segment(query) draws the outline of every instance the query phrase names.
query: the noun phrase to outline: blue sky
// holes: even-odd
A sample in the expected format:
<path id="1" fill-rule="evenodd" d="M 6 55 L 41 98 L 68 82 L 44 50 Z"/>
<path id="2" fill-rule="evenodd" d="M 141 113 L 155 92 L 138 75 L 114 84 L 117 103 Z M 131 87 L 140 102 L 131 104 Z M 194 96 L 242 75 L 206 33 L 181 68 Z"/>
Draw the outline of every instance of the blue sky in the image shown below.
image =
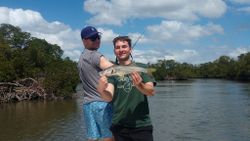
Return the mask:
<path id="1" fill-rule="evenodd" d="M 73 60 L 77 61 L 83 49 L 83 46 L 80 37 L 80 32 L 83 27 L 87 25 L 95 26 L 98 30 L 102 32 L 102 44 L 99 51 L 111 60 L 114 60 L 112 41 L 113 38 L 119 35 L 129 35 L 134 42 L 140 38 L 133 51 L 134 60 L 138 62 L 149 63 L 154 63 L 158 60 L 169 59 L 173 59 L 178 62 L 185 62 L 193 64 L 203 63 L 216 60 L 224 54 L 235 59 L 239 55 L 250 51 L 250 0 L 142 0 L 138 1 L 132 0 L 75 0 L 73 1 L 65 0 L 0 0 L 0 23 L 8 23 L 19 27 L 25 31 L 31 33 L 32 36 L 47 40 L 50 43 L 59 45 L 64 51 L 64 56 L 68 56 Z"/>

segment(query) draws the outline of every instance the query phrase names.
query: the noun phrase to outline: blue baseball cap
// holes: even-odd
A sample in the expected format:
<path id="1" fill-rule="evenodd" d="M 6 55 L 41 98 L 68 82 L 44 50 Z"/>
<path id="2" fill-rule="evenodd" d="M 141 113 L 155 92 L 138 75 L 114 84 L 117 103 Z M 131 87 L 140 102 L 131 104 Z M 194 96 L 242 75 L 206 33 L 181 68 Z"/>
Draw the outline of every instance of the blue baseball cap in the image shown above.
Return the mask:
<path id="1" fill-rule="evenodd" d="M 101 33 L 99 32 L 98 32 L 96 28 L 92 26 L 86 26 L 86 27 L 82 29 L 81 34 L 81 38 L 84 39 L 88 38 L 92 36 Z"/>

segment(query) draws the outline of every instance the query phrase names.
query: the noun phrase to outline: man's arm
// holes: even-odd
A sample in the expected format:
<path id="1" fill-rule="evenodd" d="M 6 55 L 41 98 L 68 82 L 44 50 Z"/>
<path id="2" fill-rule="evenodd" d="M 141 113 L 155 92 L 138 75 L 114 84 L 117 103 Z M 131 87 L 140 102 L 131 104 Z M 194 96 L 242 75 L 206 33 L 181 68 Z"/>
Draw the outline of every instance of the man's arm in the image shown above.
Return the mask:
<path id="1" fill-rule="evenodd" d="M 103 99 L 108 102 L 112 101 L 113 96 L 114 92 L 114 88 L 113 84 L 109 83 L 108 84 L 107 77 L 105 76 L 101 76 L 101 78 L 99 80 L 98 87 L 97 85 L 97 90 L 100 94 Z"/>
<path id="2" fill-rule="evenodd" d="M 142 79 L 138 72 L 134 72 L 131 74 L 132 80 L 137 89 L 142 93 L 148 96 L 153 96 L 155 92 L 154 89 L 154 87 L 153 82 L 149 82 L 145 83 L 142 82 Z"/>
<path id="3" fill-rule="evenodd" d="M 100 68 L 103 70 L 108 68 L 114 65 L 113 63 L 112 63 L 107 59 L 103 56 L 101 56 L 100 61 Z"/>

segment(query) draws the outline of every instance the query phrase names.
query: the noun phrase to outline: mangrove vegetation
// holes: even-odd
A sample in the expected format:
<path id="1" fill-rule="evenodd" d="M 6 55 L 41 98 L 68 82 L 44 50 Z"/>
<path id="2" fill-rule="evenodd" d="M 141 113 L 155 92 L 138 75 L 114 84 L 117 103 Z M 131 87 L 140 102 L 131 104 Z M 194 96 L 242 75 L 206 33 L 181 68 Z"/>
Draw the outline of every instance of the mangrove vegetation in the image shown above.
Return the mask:
<path id="1" fill-rule="evenodd" d="M 71 97 L 75 92 L 77 84 L 80 83 L 77 68 L 77 63 L 73 61 L 68 57 L 63 57 L 63 51 L 58 45 L 49 43 L 43 39 L 32 37 L 30 33 L 24 32 L 18 27 L 8 24 L 1 24 L 0 27 L 0 103 L 4 102 L 37 99 L 53 99 Z M 250 81 L 250 52 L 239 55 L 238 58 L 231 58 L 228 56 L 222 56 L 212 62 L 198 64 L 180 63 L 173 60 L 159 60 L 153 64 L 141 64 L 148 67 L 156 80 L 162 80 L 177 79 L 179 80 L 193 78 L 217 78 L 224 79 L 243 80 Z"/>
<path id="2" fill-rule="evenodd" d="M 158 62 L 154 64 L 149 64 L 149 67 L 153 70 L 152 73 L 156 80 L 176 79 L 179 80 L 191 78 L 215 78 L 228 79 L 235 80 L 250 81 L 250 52 L 247 53 L 239 55 L 237 59 L 230 58 L 229 56 L 222 56 L 212 62 L 204 63 L 196 65 L 186 63 L 182 63 L 176 62 L 173 60 L 158 60 Z"/>
<path id="3" fill-rule="evenodd" d="M 62 98 L 71 97 L 74 92 L 77 85 L 79 81 L 76 62 L 71 61 L 68 57 L 64 58 L 62 56 L 64 51 L 57 45 L 53 45 L 42 39 L 31 37 L 30 33 L 24 32 L 18 27 L 13 26 L 9 24 L 1 24 L 0 29 L 0 103 L 2 102 L 19 100 L 18 95 L 16 89 L 24 88 L 28 89 L 24 92 L 30 92 L 28 95 L 31 95 L 31 92 L 27 90 L 34 85 L 22 85 L 18 82 L 21 80 L 25 80 L 29 78 L 37 85 L 44 90 L 45 95 L 40 92 L 32 92 L 34 96 L 29 96 L 33 99 L 44 99 L 48 98 L 51 99 L 60 97 Z"/>

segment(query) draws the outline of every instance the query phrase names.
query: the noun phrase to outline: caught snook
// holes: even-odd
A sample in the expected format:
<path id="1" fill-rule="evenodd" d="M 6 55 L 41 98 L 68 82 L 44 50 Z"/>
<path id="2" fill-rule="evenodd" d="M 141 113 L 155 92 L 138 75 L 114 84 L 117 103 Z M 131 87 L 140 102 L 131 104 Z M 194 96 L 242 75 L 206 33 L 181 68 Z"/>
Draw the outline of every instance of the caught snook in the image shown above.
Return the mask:
<path id="1" fill-rule="evenodd" d="M 108 76 L 112 76 L 116 75 L 119 76 L 123 76 L 127 74 L 129 74 L 133 72 L 142 72 L 146 73 L 148 72 L 147 69 L 141 67 L 133 66 L 114 66 L 110 67 L 100 72 L 100 75 L 103 76 L 103 75 Z"/>

